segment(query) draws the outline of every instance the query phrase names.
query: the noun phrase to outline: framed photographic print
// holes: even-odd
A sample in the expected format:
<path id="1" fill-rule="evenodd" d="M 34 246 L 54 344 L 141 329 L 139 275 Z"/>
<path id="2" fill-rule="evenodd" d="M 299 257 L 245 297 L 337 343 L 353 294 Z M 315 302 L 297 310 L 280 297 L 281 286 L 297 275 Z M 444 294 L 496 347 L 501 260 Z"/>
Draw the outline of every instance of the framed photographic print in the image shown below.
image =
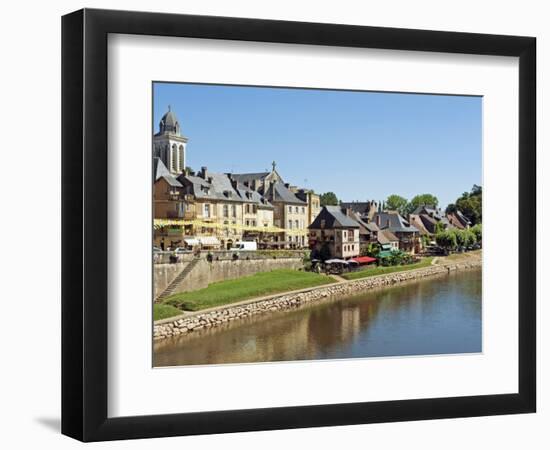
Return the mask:
<path id="1" fill-rule="evenodd" d="M 123 439 L 535 412 L 536 397 L 535 320 L 536 200 L 535 38 L 263 20 L 82 9 L 62 18 L 63 169 L 62 433 L 84 441 Z"/>

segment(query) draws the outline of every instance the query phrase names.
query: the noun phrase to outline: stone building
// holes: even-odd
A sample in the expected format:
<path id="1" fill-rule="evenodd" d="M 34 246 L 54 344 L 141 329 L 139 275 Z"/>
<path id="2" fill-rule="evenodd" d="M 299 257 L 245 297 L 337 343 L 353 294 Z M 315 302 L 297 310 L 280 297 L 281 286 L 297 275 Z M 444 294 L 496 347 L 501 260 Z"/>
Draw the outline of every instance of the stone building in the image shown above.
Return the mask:
<path id="1" fill-rule="evenodd" d="M 366 223 L 370 223 L 376 213 L 381 211 L 380 207 L 380 203 L 373 200 L 362 202 L 357 201 L 347 202 L 341 202 L 340 205 L 344 209 L 353 211 L 355 213 Z"/>
<path id="2" fill-rule="evenodd" d="M 312 223 L 315 219 L 321 210 L 320 201 L 320 196 L 312 190 L 302 188 L 292 187 L 291 185 L 290 189 L 299 199 L 307 203 L 307 221 L 308 225 Z"/>
<path id="3" fill-rule="evenodd" d="M 209 172 L 207 168 L 203 167 L 200 172 L 194 175 L 180 175 L 177 180 L 182 184 L 190 214 L 189 219 L 198 223 L 185 226 L 185 234 L 192 236 L 211 236 L 217 239 L 219 248 L 229 248 L 243 237 L 242 231 L 244 202 L 239 194 L 234 188 L 228 177 L 224 174 Z"/>
<path id="4" fill-rule="evenodd" d="M 153 184 L 154 218 L 183 218 L 185 209 L 184 204 L 184 200 L 182 190 L 183 186 L 168 170 L 160 158 L 157 157 L 153 159 Z"/>
<path id="5" fill-rule="evenodd" d="M 386 230 L 390 232 L 399 239 L 399 249 L 406 252 L 413 254 L 419 253 L 421 250 L 421 245 L 420 233 L 418 229 L 410 224 L 405 218 L 395 211 L 387 211 L 385 212 L 377 212 L 373 217 L 373 221 L 382 231 Z"/>
<path id="6" fill-rule="evenodd" d="M 284 182 L 281 176 L 277 171 L 275 162 L 273 162 L 271 172 L 229 174 L 230 178 L 240 185 L 258 192 L 263 197 L 273 206 L 273 220 L 274 226 L 286 230 L 276 236 L 269 246 L 279 248 L 302 248 L 307 247 L 307 240 L 309 220 L 309 211 L 308 202 L 299 198 L 291 189 L 290 185 Z"/>
<path id="7" fill-rule="evenodd" d="M 356 221 L 346 215 L 344 211 L 338 206 L 324 206 L 313 222 L 309 227 L 309 239 L 310 247 L 315 255 L 322 259 L 338 258 L 343 259 L 348 259 L 360 255 L 360 238 L 359 234 L 360 226 Z"/>
<path id="8" fill-rule="evenodd" d="M 186 163 L 186 148 L 188 139 L 181 134 L 180 125 L 176 116 L 169 106 L 167 111 L 162 117 L 159 124 L 159 132 L 153 136 L 153 156 L 161 159 L 171 174 L 177 176 L 185 171 Z"/>
<path id="9" fill-rule="evenodd" d="M 286 185 L 281 182 L 272 182 L 264 188 L 263 196 L 274 206 L 274 226 L 286 229 L 278 240 L 277 247 L 290 248 L 302 248 L 307 247 L 308 224 L 307 221 L 307 203 L 301 200 L 293 193 L 288 189 L 288 185 Z"/>

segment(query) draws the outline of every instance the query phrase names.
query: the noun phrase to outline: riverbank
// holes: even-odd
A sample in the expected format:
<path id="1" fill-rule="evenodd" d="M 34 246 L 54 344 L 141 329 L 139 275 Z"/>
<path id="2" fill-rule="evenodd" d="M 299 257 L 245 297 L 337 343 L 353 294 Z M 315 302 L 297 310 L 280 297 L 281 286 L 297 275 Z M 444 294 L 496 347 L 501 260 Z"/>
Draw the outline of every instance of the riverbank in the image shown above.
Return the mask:
<path id="1" fill-rule="evenodd" d="M 198 311 L 221 306 L 230 306 L 235 303 L 275 294 L 280 294 L 290 291 L 320 286 L 335 282 L 332 278 L 312 272 L 284 269 L 257 273 L 250 276 L 213 283 L 205 288 L 173 295 L 165 299 L 163 303 L 173 306 L 183 311 Z"/>
<path id="2" fill-rule="evenodd" d="M 202 329 L 215 327 L 228 322 L 245 318 L 254 315 L 294 309 L 306 304 L 337 296 L 348 296 L 366 290 L 378 287 L 388 286 L 407 281 L 445 274 L 455 270 L 462 270 L 481 267 L 481 254 L 479 256 L 456 261 L 442 261 L 428 267 L 359 279 L 339 282 L 323 286 L 288 292 L 242 302 L 232 305 L 214 308 L 157 321 L 154 325 L 154 339 L 158 340 L 189 333 L 194 333 Z"/>

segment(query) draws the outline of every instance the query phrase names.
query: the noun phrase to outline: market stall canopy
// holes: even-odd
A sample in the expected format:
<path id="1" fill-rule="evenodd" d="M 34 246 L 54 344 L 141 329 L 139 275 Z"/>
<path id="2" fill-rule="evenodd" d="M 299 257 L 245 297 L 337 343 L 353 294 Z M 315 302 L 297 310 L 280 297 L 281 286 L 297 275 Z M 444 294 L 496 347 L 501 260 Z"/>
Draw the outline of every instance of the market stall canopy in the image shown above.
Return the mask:
<path id="1" fill-rule="evenodd" d="M 376 261 L 376 258 L 367 256 L 360 256 L 358 257 L 352 258 L 352 261 L 354 261 L 360 264 L 368 264 Z"/>
<path id="2" fill-rule="evenodd" d="M 192 246 L 196 246 L 200 244 L 200 242 L 198 239 L 194 238 L 184 238 L 184 241 L 187 245 Z"/>
<path id="3" fill-rule="evenodd" d="M 216 237 L 212 236 L 206 236 L 204 237 L 199 237 L 198 239 L 200 243 L 201 244 L 207 246 L 219 246 L 220 244 L 220 242 Z"/>
<path id="4" fill-rule="evenodd" d="M 344 264 L 349 264 L 348 261 L 347 261 L 340 259 L 330 259 L 325 261 L 325 264 L 337 264 L 335 263 Z"/>

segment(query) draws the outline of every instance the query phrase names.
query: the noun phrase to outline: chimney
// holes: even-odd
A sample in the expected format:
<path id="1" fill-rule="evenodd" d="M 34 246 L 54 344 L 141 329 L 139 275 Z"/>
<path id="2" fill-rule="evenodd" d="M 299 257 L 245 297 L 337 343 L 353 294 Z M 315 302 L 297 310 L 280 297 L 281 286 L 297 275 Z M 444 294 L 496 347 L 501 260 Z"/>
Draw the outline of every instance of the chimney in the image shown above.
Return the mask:
<path id="1" fill-rule="evenodd" d="M 202 166 L 201 169 L 200 177 L 206 180 L 207 179 L 208 171 L 206 166 Z"/>
<path id="2" fill-rule="evenodd" d="M 380 215 L 377 215 L 376 218 L 376 224 L 379 228 L 380 224 Z"/>

